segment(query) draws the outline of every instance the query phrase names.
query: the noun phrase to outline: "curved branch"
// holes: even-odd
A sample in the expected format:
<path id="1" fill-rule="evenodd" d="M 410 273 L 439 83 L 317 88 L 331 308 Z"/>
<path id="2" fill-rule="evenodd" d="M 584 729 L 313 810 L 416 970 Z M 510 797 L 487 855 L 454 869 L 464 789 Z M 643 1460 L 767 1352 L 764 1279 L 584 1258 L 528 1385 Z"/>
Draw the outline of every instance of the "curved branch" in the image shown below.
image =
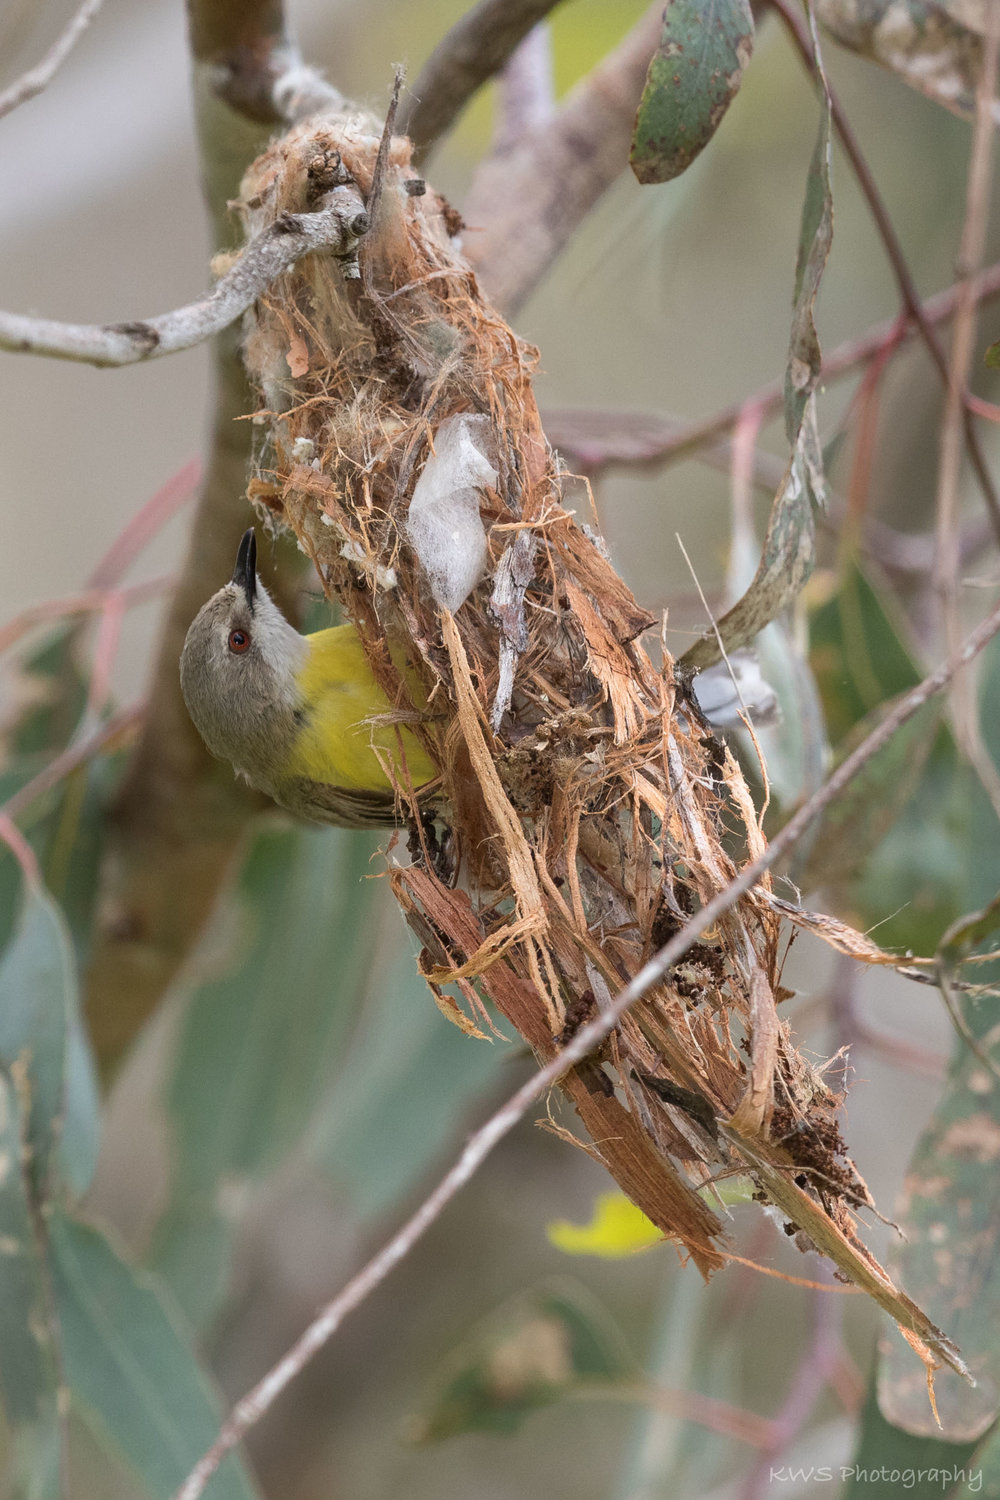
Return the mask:
<path id="1" fill-rule="evenodd" d="M 781 411 L 784 397 L 783 381 L 774 381 L 709 417 L 691 423 L 653 413 L 625 415 L 614 447 L 608 436 L 609 416 L 599 416 L 588 438 L 584 435 L 589 412 L 551 412 L 553 432 L 546 428 L 556 448 L 566 444 L 591 476 L 613 465 L 624 464 L 634 469 L 655 468 L 694 454 L 723 440 L 748 406 L 761 407 L 767 418 Z M 850 373 L 874 359 L 901 347 L 917 335 L 917 325 L 906 317 L 894 316 L 874 324 L 858 336 L 846 340 L 823 358 L 822 376 L 824 383 Z M 956 283 L 921 302 L 922 316 L 928 326 L 945 321 L 954 315 L 964 283 Z M 1000 296 L 1000 264 L 994 264 L 973 279 L 970 292 L 974 302 L 985 302 Z"/>
<path id="2" fill-rule="evenodd" d="M 285 215 L 249 244 L 233 266 L 206 295 L 189 305 L 151 319 L 104 325 L 82 325 L 43 320 L 0 311 L 0 348 L 88 363 L 101 367 L 120 367 L 190 348 L 217 334 L 233 322 L 279 277 L 306 254 L 324 249 L 339 257 L 349 256 L 369 226 L 362 198 L 353 186 L 334 187 L 329 196 L 337 199 L 319 212 Z"/>
<path id="3" fill-rule="evenodd" d="M 291 123 L 323 108 L 337 108 L 343 103 L 343 96 L 314 69 L 304 65 L 287 26 L 282 0 L 187 0 L 190 42 L 195 68 L 204 72 L 205 91 L 244 120 L 271 126 Z"/>
<path id="4" fill-rule="evenodd" d="M 70 53 L 100 8 L 103 0 L 84 0 L 79 8 L 40 62 L 24 73 L 6 89 L 0 92 L 0 118 L 8 114 L 21 104 L 40 93 L 48 84 Z"/>
<path id="5" fill-rule="evenodd" d="M 560 0 L 481 0 L 454 25 L 432 52 L 400 110 L 399 130 L 414 141 L 414 160 L 421 161 L 455 121 L 467 103 L 484 83 L 501 71 L 526 35 L 556 7 Z"/>

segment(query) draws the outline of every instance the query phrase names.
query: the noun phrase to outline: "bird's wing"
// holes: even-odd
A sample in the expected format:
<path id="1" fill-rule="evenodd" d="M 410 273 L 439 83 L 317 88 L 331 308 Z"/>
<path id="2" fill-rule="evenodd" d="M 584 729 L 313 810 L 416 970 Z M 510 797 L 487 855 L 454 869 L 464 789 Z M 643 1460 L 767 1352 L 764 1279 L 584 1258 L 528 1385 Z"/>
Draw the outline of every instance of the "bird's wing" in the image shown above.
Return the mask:
<path id="1" fill-rule="evenodd" d="M 280 801 L 290 811 L 304 817 L 344 827 L 392 827 L 398 824 L 395 795 L 387 789 L 384 793 L 373 789 L 359 790 L 345 788 L 303 777 L 295 777 L 282 784 Z"/>

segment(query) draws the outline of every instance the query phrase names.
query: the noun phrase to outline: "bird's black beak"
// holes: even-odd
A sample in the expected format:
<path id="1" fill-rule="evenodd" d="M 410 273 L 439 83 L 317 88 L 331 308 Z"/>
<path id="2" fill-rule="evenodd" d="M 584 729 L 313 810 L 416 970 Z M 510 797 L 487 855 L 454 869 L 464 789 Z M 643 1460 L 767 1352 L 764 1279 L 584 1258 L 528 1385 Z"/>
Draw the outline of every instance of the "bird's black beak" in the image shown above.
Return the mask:
<path id="1" fill-rule="evenodd" d="M 234 571 L 231 582 L 243 589 L 249 608 L 253 608 L 256 592 L 257 581 L 256 574 L 256 541 L 254 528 L 250 528 L 245 533 L 241 541 Z"/>

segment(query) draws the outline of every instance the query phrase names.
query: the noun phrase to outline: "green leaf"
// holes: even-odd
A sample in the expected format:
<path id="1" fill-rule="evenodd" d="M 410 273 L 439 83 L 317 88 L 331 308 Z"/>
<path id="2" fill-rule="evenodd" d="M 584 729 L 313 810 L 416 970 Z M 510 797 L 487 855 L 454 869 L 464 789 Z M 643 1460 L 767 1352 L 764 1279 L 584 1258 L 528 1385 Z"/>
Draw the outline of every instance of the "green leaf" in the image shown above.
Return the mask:
<path id="1" fill-rule="evenodd" d="M 754 26 L 749 0 L 667 0 L 660 44 L 651 61 L 635 121 L 630 157 L 631 168 L 640 183 L 661 183 L 681 175 L 712 138 L 738 88 L 753 48 Z"/>
<path id="2" fill-rule="evenodd" d="M 873 1380 L 862 1415 L 858 1442 L 840 1500 L 888 1500 L 901 1494 L 905 1473 L 905 1494 L 920 1500 L 939 1500 L 955 1494 L 954 1486 L 978 1466 L 971 1462 L 977 1444 L 948 1442 L 940 1435 L 918 1436 L 902 1430 L 888 1422 L 879 1408 Z M 924 1381 L 924 1400 L 926 1405 L 926 1385 Z"/>
<path id="3" fill-rule="evenodd" d="M 514 1433 L 530 1413 L 555 1401 L 580 1385 L 616 1383 L 635 1376 L 635 1369 L 623 1349 L 618 1331 L 602 1308 L 575 1284 L 559 1282 L 522 1294 L 495 1311 L 449 1359 L 444 1374 L 422 1412 L 408 1424 L 410 1438 L 419 1442 L 434 1441 L 471 1431 Z"/>
<path id="4" fill-rule="evenodd" d="M 101 754 L 73 773 L 61 784 L 43 818 L 32 831 L 32 842 L 38 853 L 47 888 L 61 907 L 82 969 L 89 959 L 94 926 L 94 914 L 100 886 L 100 872 L 108 825 L 107 808 L 122 752 Z"/>
<path id="5" fill-rule="evenodd" d="M 1000 368 L 1000 340 L 992 343 L 985 352 L 984 357 L 984 364 L 989 368 L 995 369 Z"/>
<path id="6" fill-rule="evenodd" d="M 943 936 L 939 951 L 939 959 L 953 969 L 978 946 L 994 936 L 1000 926 L 1000 894 L 983 909 L 959 919 Z"/>
<path id="7" fill-rule="evenodd" d="M 55 1211 L 49 1226 L 52 1284 L 61 1338 L 63 1367 L 73 1406 L 101 1439 L 134 1469 L 153 1500 L 169 1500 L 200 1456 L 218 1435 L 221 1416 L 219 1400 L 199 1367 L 157 1282 L 124 1262 L 99 1231 Z M 238 1455 L 229 1455 L 206 1488 L 206 1500 L 249 1500 L 257 1493 Z"/>
<path id="8" fill-rule="evenodd" d="M 952 1441 L 975 1441 L 992 1424 L 1000 1407 L 1000 1175 L 1000 1082 L 963 1046 L 941 1100 L 916 1149 L 905 1179 L 903 1208 L 898 1217 L 904 1238 L 893 1246 L 890 1268 L 931 1319 L 956 1341 L 978 1384 L 973 1390 L 949 1371 L 940 1371 L 934 1383 L 943 1436 Z M 939 1431 L 927 1399 L 921 1371 L 914 1371 L 911 1351 L 901 1341 L 891 1340 L 879 1369 L 879 1399 L 885 1417 L 896 1425 L 930 1438 Z"/>
<path id="9" fill-rule="evenodd" d="M 0 1395 L 12 1440 L 11 1487 L 20 1500 L 57 1500 L 61 1493 L 59 1481 L 60 1424 L 58 1409 L 58 1376 L 51 1310 L 48 1300 L 36 1218 L 25 1169 L 25 1134 L 27 1125 L 15 1081 L 9 1072 L 0 1068 Z"/>
<path id="10" fill-rule="evenodd" d="M 8 734 L 10 753 L 14 763 L 32 756 L 47 756 L 67 745 L 84 710 L 87 694 L 87 681 L 76 660 L 76 646 L 79 635 L 79 626 L 67 623 L 55 627 L 27 659 L 21 669 L 26 681 L 27 705 Z"/>
<path id="11" fill-rule="evenodd" d="M 929 758 L 921 782 L 892 829 L 864 863 L 851 887 L 850 898 L 857 913 L 857 922 L 865 929 L 880 923 L 877 937 L 882 946 L 931 956 L 949 925 L 965 910 L 992 897 L 1000 884 L 1000 824 L 976 774 L 958 760 L 951 737 L 942 729 Z"/>
<path id="12" fill-rule="evenodd" d="M 825 77 L 820 128 L 809 172 L 800 230 L 791 334 L 785 384 L 785 423 L 792 454 L 771 510 L 760 561 L 750 587 L 730 610 L 680 658 L 682 666 L 701 671 L 721 659 L 719 635 L 728 652 L 748 643 L 794 601 L 811 574 L 815 558 L 814 509 L 825 504 L 825 484 L 815 405 L 815 392 L 821 369 L 821 354 L 814 318 L 816 297 L 832 244 L 833 210 L 831 175 L 831 112 Z"/>
<path id="13" fill-rule="evenodd" d="M 964 1472 L 956 1486 L 950 1493 L 949 1500 L 972 1500 L 973 1496 L 985 1497 L 985 1500 L 997 1500 L 1000 1495 L 1000 1434 L 995 1426 L 968 1458 L 963 1458 L 958 1465 Z"/>
<path id="14" fill-rule="evenodd" d="M 220 1195 L 198 1195 L 183 1202 L 173 1201 L 158 1221 L 152 1245 L 145 1262 L 169 1287 L 188 1322 L 198 1331 L 210 1325 L 225 1297 L 228 1286 L 236 1226 L 234 1214 L 219 1206 Z"/>
<path id="15" fill-rule="evenodd" d="M 939 738 L 942 708 L 937 700 L 929 702 L 871 758 L 819 820 L 797 853 L 793 878 L 809 889 L 820 887 L 840 893 L 851 890 L 874 850 L 890 835 L 921 786 L 924 773 Z M 840 747 L 837 763 L 881 723 L 892 706 L 890 702 L 860 721 Z"/>
<path id="16" fill-rule="evenodd" d="M 959 758 L 952 736 L 938 721 L 942 702 L 934 699 L 880 752 L 822 820 L 808 846 L 806 866 L 796 868 L 795 879 L 837 887 L 863 928 L 879 923 L 878 938 L 883 945 L 930 955 L 956 916 L 990 900 L 1000 884 L 1000 824 L 977 778 Z M 886 594 L 858 562 L 852 562 L 810 618 L 810 659 L 838 760 L 882 715 L 889 700 L 913 687 L 922 677 Z M 981 712 L 985 728 L 1000 721 L 1000 651 L 987 648 Z"/>
<path id="17" fill-rule="evenodd" d="M 272 1169 L 297 1142 L 325 1093 L 368 979 L 376 920 L 374 904 L 380 884 L 369 880 L 370 841 L 339 830 L 268 826 L 254 838 L 232 898 L 221 907 L 201 948 L 202 960 L 216 975 L 197 987 L 188 1005 L 169 1086 L 169 1111 L 174 1132 L 176 1169 L 170 1204 L 154 1238 L 151 1263 L 165 1276 L 189 1317 L 200 1327 L 213 1315 L 225 1290 L 234 1206 L 246 1200 L 233 1188 Z"/>
<path id="18" fill-rule="evenodd" d="M 836 747 L 861 720 L 920 681 L 922 674 L 905 641 L 904 630 L 889 607 L 887 588 L 878 589 L 859 560 L 850 559 L 837 580 L 837 588 L 812 610 L 809 621 L 810 663 L 819 688 L 830 737 Z"/>
<path id="19" fill-rule="evenodd" d="M 984 909 L 955 921 L 944 935 L 938 953 L 938 971 L 943 994 L 960 1035 L 954 1063 L 941 1100 L 916 1150 L 906 1178 L 901 1242 L 892 1255 L 909 1290 L 958 1343 L 977 1384 L 973 1391 L 948 1372 L 941 1372 L 936 1388 L 942 1435 L 953 1441 L 975 1441 L 991 1426 L 1000 1410 L 1000 1239 L 1000 1041 L 993 998 L 978 998 L 957 992 L 952 984 L 959 965 L 975 948 L 994 941 L 1000 922 L 999 896 Z M 931 1437 L 939 1428 L 913 1388 L 912 1367 L 892 1344 L 879 1368 L 879 1398 L 886 1417 L 908 1430 Z M 979 966 L 966 972 L 979 979 L 991 977 Z"/>
<path id="20" fill-rule="evenodd" d="M 978 6 L 958 0 L 814 0 L 817 15 L 838 41 L 895 73 L 913 88 L 958 115 L 971 120 L 975 110 L 976 89 L 983 65 L 985 19 L 989 0 Z"/>
<path id="21" fill-rule="evenodd" d="M 68 933 L 58 907 L 41 887 L 26 883 L 18 923 L 0 963 L 0 1058 L 8 1069 L 24 1068 L 30 1177 L 39 1203 L 49 1193 L 49 1172 L 55 1148 L 61 1143 L 60 1164 L 71 1189 L 78 1194 L 86 1189 L 96 1164 L 99 1128 L 97 1093 L 90 1056 L 82 1031 L 74 958 Z"/>
<path id="22" fill-rule="evenodd" d="M 433 1003 L 401 931 L 402 957 L 374 974 L 365 1010 L 367 1025 L 357 1039 L 317 1126 L 312 1152 L 361 1218 L 379 1215 L 408 1192 L 448 1146 L 461 1137 L 465 1110 L 498 1080 L 507 1048 L 469 1037 L 444 1019 Z"/>
<path id="23" fill-rule="evenodd" d="M 104 811 L 113 757 L 105 755 L 82 767 L 32 804 L 22 820 L 25 832 L 40 862 L 48 889 L 61 904 L 81 960 L 86 957 L 98 887 L 97 875 L 106 825 Z M 0 803 L 9 799 L 70 743 L 79 726 L 86 705 L 87 683 L 76 658 L 81 625 L 63 624 L 51 631 L 20 668 L 27 705 L 5 732 L 6 762 L 0 776 Z M 6 856 L 0 859 L 0 947 L 8 940 L 16 904 L 19 873 L 13 860 Z"/>
<path id="24" fill-rule="evenodd" d="M 374 884 L 365 880 L 370 860 L 369 842 L 338 830 L 270 827 L 257 835 L 243 868 L 233 904 L 205 943 L 210 952 L 222 924 L 230 928 L 229 954 L 223 975 L 200 985 L 189 1004 L 168 1096 L 178 1151 L 178 1182 L 185 1192 L 211 1191 L 226 1176 L 260 1174 L 280 1159 L 298 1138 L 328 1084 L 330 1068 L 352 1015 L 358 980 L 367 974 L 372 933 Z"/>

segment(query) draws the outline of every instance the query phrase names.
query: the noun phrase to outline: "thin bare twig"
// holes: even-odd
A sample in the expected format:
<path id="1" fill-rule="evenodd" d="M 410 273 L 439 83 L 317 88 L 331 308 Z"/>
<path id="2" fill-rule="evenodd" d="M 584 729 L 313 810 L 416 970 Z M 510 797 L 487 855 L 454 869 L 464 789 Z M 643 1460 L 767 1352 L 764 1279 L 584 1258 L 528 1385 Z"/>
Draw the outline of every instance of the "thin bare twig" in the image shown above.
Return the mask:
<path id="1" fill-rule="evenodd" d="M 582 410 L 570 413 L 557 410 L 546 413 L 546 427 L 557 447 L 566 446 L 591 477 L 613 465 L 623 464 L 636 469 L 653 468 L 690 455 L 722 439 L 736 425 L 747 405 L 761 406 L 768 417 L 781 411 L 784 398 L 783 380 L 764 385 L 749 396 L 694 424 L 654 414 L 627 414 L 618 420 L 619 430 L 609 432 L 609 414 Z M 878 322 L 859 336 L 845 341 L 823 358 L 823 383 L 854 372 L 857 368 L 913 339 L 917 328 L 909 319 L 896 316 Z M 922 304 L 925 319 L 930 325 L 945 321 L 956 312 L 961 284 L 957 283 L 930 297 Z M 1000 296 L 1000 264 L 995 264 L 972 280 L 972 297 L 977 304 Z"/>
<path id="2" fill-rule="evenodd" d="M 0 119 L 28 100 L 39 94 L 49 83 L 68 56 L 100 8 L 103 0 L 84 0 L 79 8 L 40 62 L 25 72 L 7 88 L 0 92 Z"/>
<path id="3" fill-rule="evenodd" d="M 41 771 L 0 806 L 0 817 L 13 819 L 21 815 L 31 803 L 58 784 L 68 775 L 93 757 L 115 740 L 123 736 L 140 722 L 145 711 L 145 703 L 140 702 L 116 713 L 91 734 L 78 740 L 57 756 Z"/>
<path id="4" fill-rule="evenodd" d="M 166 592 L 174 581 L 170 575 L 120 589 L 110 588 L 91 588 L 78 594 L 59 599 L 50 600 L 28 607 L 0 628 L 0 653 L 4 652 L 31 630 L 41 624 L 46 624 L 72 615 L 98 613 L 106 609 L 110 599 L 115 598 L 125 607 L 140 603 Z"/>
<path id="5" fill-rule="evenodd" d="M 350 253 L 369 226 L 362 198 L 352 185 L 332 189 L 330 206 L 313 213 L 286 215 L 247 246 L 234 265 L 205 296 L 187 306 L 147 320 L 105 325 L 77 325 L 0 312 L 0 349 L 89 363 L 99 367 L 117 367 L 176 352 L 206 341 L 234 322 L 276 278 L 307 254 L 322 249 L 338 256 Z"/>
<path id="6" fill-rule="evenodd" d="M 568 1388 L 564 1393 L 568 1399 L 640 1403 L 659 1411 L 703 1427 L 717 1435 L 745 1443 L 757 1449 L 770 1450 L 774 1440 L 774 1423 L 768 1419 L 719 1399 L 694 1392 L 649 1382 L 628 1382 L 604 1383 L 588 1379 Z"/>
<path id="7" fill-rule="evenodd" d="M 560 0 L 481 0 L 451 28 L 432 52 L 400 110 L 399 127 L 415 144 L 414 160 L 421 161 L 455 121 L 464 107 L 483 84 L 500 72 L 528 33 L 556 7 Z"/>
<path id="8" fill-rule="evenodd" d="M 965 211 L 957 263 L 960 279 L 948 372 L 948 387 L 941 428 L 937 492 L 937 551 L 935 576 L 947 649 L 954 650 L 961 630 L 959 602 L 960 574 L 959 492 L 962 457 L 962 413 L 972 360 L 976 326 L 976 306 L 971 283 L 984 254 L 990 205 L 990 188 L 1000 10 L 990 6 L 983 43 L 983 66 L 978 86 L 967 179 Z M 995 808 L 1000 816 L 1000 777 L 981 739 L 974 685 L 964 680 L 955 683 L 949 696 L 956 737 L 978 775 Z"/>
<path id="9" fill-rule="evenodd" d="M 788 1394 L 777 1416 L 771 1424 L 771 1441 L 756 1460 L 739 1492 L 740 1500 L 761 1500 L 770 1488 L 775 1462 L 790 1447 L 805 1425 L 813 1408 L 838 1365 L 842 1350 L 840 1331 L 843 1305 L 837 1300 L 814 1290 L 809 1294 L 812 1325 L 812 1336 L 791 1378 Z M 821 1265 L 820 1274 L 829 1280 L 827 1268 Z"/>
<path id="10" fill-rule="evenodd" d="M 948 362 L 941 344 L 926 314 L 889 215 L 845 111 L 834 93 L 830 90 L 832 116 L 839 140 L 850 162 L 875 223 L 894 274 L 907 317 L 914 322 L 945 385 L 949 382 Z M 996 536 L 1000 542 L 1000 501 L 985 459 L 963 389 L 962 420 L 967 450 L 978 480 Z M 817 59 L 808 31 L 789 0 L 766 0 L 780 17 L 810 71 L 817 74 Z"/>
<path id="11" fill-rule="evenodd" d="M 202 477 L 202 463 L 196 457 L 184 464 L 177 472 L 164 482 L 129 520 L 93 570 L 88 581 L 88 588 L 100 590 L 114 586 L 150 540 L 192 497 Z"/>
<path id="12" fill-rule="evenodd" d="M 400 1263 L 504 1136 L 515 1126 L 534 1102 L 572 1067 L 585 1059 L 616 1026 L 625 1012 L 662 979 L 696 941 L 757 884 L 761 876 L 794 847 L 804 832 L 890 739 L 907 722 L 1000 632 L 1000 605 L 967 638 L 958 653 L 898 701 L 886 717 L 841 764 L 778 833 L 767 849 L 711 900 L 618 992 L 611 1004 L 577 1032 L 574 1038 L 470 1137 L 459 1158 L 406 1223 L 321 1311 L 295 1344 L 247 1395 L 237 1402 L 213 1444 L 194 1467 L 173 1500 L 198 1500 L 215 1469 L 332 1335 L 344 1320 Z"/>

